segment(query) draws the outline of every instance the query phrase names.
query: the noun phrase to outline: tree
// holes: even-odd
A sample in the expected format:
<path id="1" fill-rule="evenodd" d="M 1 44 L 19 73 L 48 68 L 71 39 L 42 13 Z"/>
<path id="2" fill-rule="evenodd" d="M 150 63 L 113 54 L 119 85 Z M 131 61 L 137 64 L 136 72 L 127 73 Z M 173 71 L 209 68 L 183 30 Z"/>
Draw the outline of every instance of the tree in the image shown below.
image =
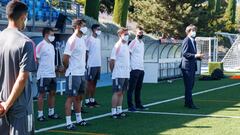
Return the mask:
<path id="1" fill-rule="evenodd" d="M 115 0 L 114 10 L 113 17 L 113 21 L 121 26 L 125 27 L 127 22 L 128 10 L 129 4 L 129 0 Z"/>
<path id="2" fill-rule="evenodd" d="M 217 13 L 220 11 L 221 7 L 221 0 L 215 0 L 214 12 Z"/>
<path id="3" fill-rule="evenodd" d="M 97 20 L 98 20 L 99 14 L 99 10 L 100 6 L 99 8 L 100 3 L 99 0 L 86 0 L 84 11 L 86 13 L 84 14 Z"/>
<path id="4" fill-rule="evenodd" d="M 190 24 L 194 24 L 200 29 L 198 29 L 200 34 L 202 35 L 206 35 L 210 31 L 205 27 L 209 25 L 208 24 L 209 13 L 208 13 L 206 5 L 204 5 L 205 0 L 185 0 L 185 2 L 184 2 L 177 0 L 132 0 L 131 5 L 132 7 L 133 5 L 133 12 L 130 13 L 129 17 L 140 25 L 144 26 L 145 30 L 148 32 L 157 33 L 161 32 L 160 33 L 172 36 L 181 38 L 185 37 L 185 28 Z"/>
<path id="5" fill-rule="evenodd" d="M 233 24 L 235 24 L 236 18 L 236 0 L 228 0 L 228 5 L 226 10 L 225 15 L 226 20 L 228 20 Z"/>

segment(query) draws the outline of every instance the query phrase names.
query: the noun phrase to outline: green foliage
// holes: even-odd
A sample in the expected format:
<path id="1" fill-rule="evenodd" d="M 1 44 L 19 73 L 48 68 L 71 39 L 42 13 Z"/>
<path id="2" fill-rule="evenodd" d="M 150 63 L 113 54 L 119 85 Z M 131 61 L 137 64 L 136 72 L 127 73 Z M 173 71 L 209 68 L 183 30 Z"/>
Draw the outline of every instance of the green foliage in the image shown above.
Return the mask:
<path id="1" fill-rule="evenodd" d="M 187 0 L 183 1 L 175 0 L 131 0 L 130 6 L 132 9 L 129 15 L 130 19 L 134 20 L 140 25 L 144 26 L 145 30 L 149 32 L 157 34 L 160 33 L 165 35 L 169 35 L 173 37 L 177 37 L 181 38 L 185 37 L 185 29 L 187 25 L 191 24 L 195 24 L 198 28 L 198 36 L 214 36 L 216 31 L 233 32 L 237 26 L 233 24 L 226 21 L 231 19 L 226 20 L 224 14 L 225 14 L 225 10 L 227 6 L 233 7 L 234 3 L 232 4 L 228 4 L 223 0 Z M 234 18 L 231 13 L 231 18 Z M 234 1 L 230 0 L 228 1 Z"/>
<path id="2" fill-rule="evenodd" d="M 100 6 L 99 8 L 100 3 L 99 0 L 86 0 L 84 11 L 86 13 L 84 14 L 97 20 L 98 20 L 99 14 L 99 10 Z"/>
<path id="3" fill-rule="evenodd" d="M 228 0 L 228 4 L 225 14 L 226 20 L 229 20 L 233 25 L 235 23 L 236 15 L 236 0 Z"/>
<path id="4" fill-rule="evenodd" d="M 82 5 L 85 5 L 86 1 L 87 0 L 76 0 L 74 1 Z"/>
<path id="5" fill-rule="evenodd" d="M 121 26 L 125 27 L 126 26 L 128 11 L 129 4 L 129 0 L 115 0 L 114 11 L 113 17 L 113 21 Z"/>
<path id="6" fill-rule="evenodd" d="M 226 9 L 224 17 L 225 25 L 226 30 L 231 32 L 235 32 L 236 30 L 237 25 L 236 24 L 236 0 L 228 0 L 228 5 Z"/>
<path id="7" fill-rule="evenodd" d="M 64 2 L 60 2 L 59 0 L 52 0 L 52 1 L 52 5 L 59 8 L 65 8 L 66 6 L 67 9 L 71 9 L 71 4 L 72 0 L 64 0 Z M 51 1 L 50 0 L 47 0 L 47 1 L 50 5 Z"/>
<path id="8" fill-rule="evenodd" d="M 204 0 L 184 0 L 187 2 L 183 2 L 178 0 L 146 0 L 148 1 L 142 0 L 132 0 L 133 12 L 130 13 L 130 18 L 135 21 L 137 22 L 144 27 L 147 31 L 148 32 L 158 33 L 158 32 L 176 37 L 181 38 L 185 37 L 185 28 L 190 24 L 194 24 L 198 26 L 199 34 L 204 35 L 204 33 L 208 33 L 207 29 L 206 28 L 208 21 L 209 15 L 207 11 L 207 7 L 203 4 Z"/>

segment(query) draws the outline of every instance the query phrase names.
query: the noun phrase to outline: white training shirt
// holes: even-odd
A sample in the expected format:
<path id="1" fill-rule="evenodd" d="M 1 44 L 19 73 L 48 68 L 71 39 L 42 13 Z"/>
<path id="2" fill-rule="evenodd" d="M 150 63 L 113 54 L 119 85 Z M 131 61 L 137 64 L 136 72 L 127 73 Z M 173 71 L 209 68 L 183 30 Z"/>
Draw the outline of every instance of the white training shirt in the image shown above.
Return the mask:
<path id="1" fill-rule="evenodd" d="M 39 67 L 38 65 L 37 75 L 37 79 L 44 78 L 52 78 L 56 77 L 55 68 L 55 53 L 54 46 L 50 43 L 49 43 L 45 40 L 43 40 L 37 45 L 36 50 L 36 55 L 38 59 Z"/>
<path id="2" fill-rule="evenodd" d="M 81 38 L 80 38 L 75 35 L 77 34 L 73 34 L 68 40 L 66 44 L 65 50 L 64 53 L 65 55 L 69 55 L 70 56 L 68 69 L 67 70 L 65 74 L 65 76 L 73 75 L 74 76 L 83 76 L 85 72 L 85 67 L 86 61 L 85 63 L 86 55 L 86 46 L 85 41 L 82 36 Z"/>
<path id="3" fill-rule="evenodd" d="M 118 41 L 114 46 L 112 50 L 111 56 L 110 59 L 115 60 L 115 63 L 114 68 L 112 74 L 112 79 L 121 78 L 129 78 L 130 76 L 130 55 L 129 48 L 126 42 L 124 45 L 121 41 Z"/>
<path id="4" fill-rule="evenodd" d="M 86 41 L 86 45 L 88 53 L 88 57 L 87 66 L 90 67 L 101 67 L 101 42 L 99 38 L 98 37 L 96 38 L 92 36 L 90 36 Z"/>
<path id="5" fill-rule="evenodd" d="M 132 70 L 144 70 L 144 43 L 143 41 L 136 38 L 129 44 L 130 54 L 130 65 Z"/>

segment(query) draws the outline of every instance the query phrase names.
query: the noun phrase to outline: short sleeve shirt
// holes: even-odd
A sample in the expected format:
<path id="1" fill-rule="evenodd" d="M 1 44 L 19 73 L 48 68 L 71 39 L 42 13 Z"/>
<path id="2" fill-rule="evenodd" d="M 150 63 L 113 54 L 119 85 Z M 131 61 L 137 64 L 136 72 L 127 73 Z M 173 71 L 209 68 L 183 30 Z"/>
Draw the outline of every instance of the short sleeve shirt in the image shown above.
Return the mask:
<path id="1" fill-rule="evenodd" d="M 121 41 L 118 41 L 114 46 L 112 50 L 112 51 L 110 59 L 115 60 L 115 63 L 114 68 L 112 74 L 112 79 L 121 78 L 129 78 L 130 76 L 130 53 L 129 48 L 126 42 L 124 45 Z"/>
<path id="2" fill-rule="evenodd" d="M 36 64 L 34 52 L 34 47 L 35 47 L 32 41 L 27 37 L 19 31 L 16 29 L 11 28 L 7 28 L 0 33 L 0 101 L 6 101 L 11 93 L 11 91 L 13 87 L 19 73 L 22 72 L 32 72 L 36 71 Z M 16 117 L 25 115 L 26 111 L 29 107 L 28 105 L 31 104 L 32 95 L 30 90 L 25 87 L 22 93 L 18 98 L 10 109 L 8 113 L 8 114 L 12 114 L 16 116 Z"/>
<path id="3" fill-rule="evenodd" d="M 90 67 L 101 67 L 101 42 L 99 38 L 96 38 L 92 36 L 90 36 L 86 41 L 86 45 L 88 53 L 88 57 L 87 66 Z"/>
<path id="4" fill-rule="evenodd" d="M 143 41 L 139 41 L 138 39 L 134 39 L 129 45 L 130 53 L 130 61 L 131 69 L 134 70 L 144 70 L 144 45 Z"/>
<path id="5" fill-rule="evenodd" d="M 68 40 L 66 44 L 66 46 L 64 52 L 65 55 L 69 55 L 70 56 L 68 69 L 67 70 L 65 74 L 65 76 L 73 75 L 74 76 L 83 76 L 85 74 L 86 56 L 86 48 L 85 39 L 84 41 L 83 37 L 79 38 L 74 33 Z"/>
<path id="6" fill-rule="evenodd" d="M 38 66 L 37 75 L 37 79 L 44 78 L 52 78 L 56 77 L 55 68 L 55 53 L 54 46 L 50 43 L 49 43 L 45 40 L 43 40 L 37 45 L 36 50 L 36 55 L 38 59 Z"/>

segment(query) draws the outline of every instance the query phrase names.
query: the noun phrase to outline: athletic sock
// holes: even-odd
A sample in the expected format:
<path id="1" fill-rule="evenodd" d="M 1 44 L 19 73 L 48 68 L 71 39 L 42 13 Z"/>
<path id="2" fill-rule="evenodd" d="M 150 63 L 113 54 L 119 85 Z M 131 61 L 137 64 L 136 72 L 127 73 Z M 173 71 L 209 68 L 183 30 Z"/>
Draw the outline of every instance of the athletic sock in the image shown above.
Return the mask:
<path id="1" fill-rule="evenodd" d="M 82 121 L 81 113 L 75 113 L 76 117 L 76 122 L 78 123 Z"/>
<path id="2" fill-rule="evenodd" d="M 48 114 L 49 116 L 54 115 L 54 108 L 49 108 L 48 110 Z"/>
<path id="3" fill-rule="evenodd" d="M 110 109 L 112 110 L 112 115 L 116 115 L 117 113 L 117 109 L 115 108 Z"/>
<path id="4" fill-rule="evenodd" d="M 43 111 L 38 111 L 38 118 L 43 116 Z"/>
<path id="5" fill-rule="evenodd" d="M 68 125 L 72 124 L 71 117 L 72 116 L 66 116 L 66 124 Z"/>
<path id="6" fill-rule="evenodd" d="M 117 114 L 121 114 L 122 112 L 122 106 L 117 106 Z"/>
<path id="7" fill-rule="evenodd" d="M 91 101 L 89 99 L 85 99 L 85 103 L 87 104 Z"/>

